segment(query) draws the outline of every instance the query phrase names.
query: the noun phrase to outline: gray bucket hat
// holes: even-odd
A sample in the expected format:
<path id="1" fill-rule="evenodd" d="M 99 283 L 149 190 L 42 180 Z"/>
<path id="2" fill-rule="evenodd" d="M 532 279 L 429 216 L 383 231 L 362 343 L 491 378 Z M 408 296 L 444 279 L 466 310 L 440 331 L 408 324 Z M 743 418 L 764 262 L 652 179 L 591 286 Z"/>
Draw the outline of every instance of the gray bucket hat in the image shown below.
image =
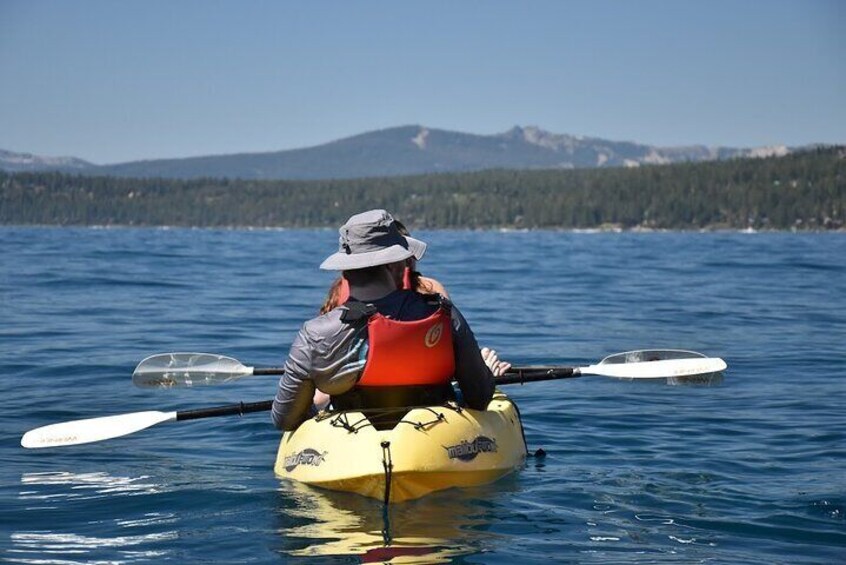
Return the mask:
<path id="1" fill-rule="evenodd" d="M 399 262 L 412 257 L 421 260 L 427 247 L 424 242 L 401 234 L 392 216 L 384 210 L 371 210 L 352 216 L 339 230 L 339 251 L 329 256 L 319 267 L 324 270 L 353 270 Z"/>

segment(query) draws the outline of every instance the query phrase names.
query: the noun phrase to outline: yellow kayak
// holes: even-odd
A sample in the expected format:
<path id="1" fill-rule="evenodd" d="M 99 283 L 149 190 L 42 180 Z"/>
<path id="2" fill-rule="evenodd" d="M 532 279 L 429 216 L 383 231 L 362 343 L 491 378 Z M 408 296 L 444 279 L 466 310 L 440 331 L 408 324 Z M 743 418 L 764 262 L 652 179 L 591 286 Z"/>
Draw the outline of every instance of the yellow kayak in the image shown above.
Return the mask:
<path id="1" fill-rule="evenodd" d="M 512 472 L 523 463 L 527 452 L 517 405 L 498 390 L 485 411 L 479 411 L 451 405 L 412 408 L 388 429 L 376 429 L 371 421 L 378 421 L 378 415 L 367 411 L 325 412 L 303 423 L 296 431 L 283 433 L 275 464 L 275 473 L 280 477 L 323 488 L 356 493 L 392 503 L 415 499 L 435 491 L 456 487 L 476 486 L 492 482 Z"/>

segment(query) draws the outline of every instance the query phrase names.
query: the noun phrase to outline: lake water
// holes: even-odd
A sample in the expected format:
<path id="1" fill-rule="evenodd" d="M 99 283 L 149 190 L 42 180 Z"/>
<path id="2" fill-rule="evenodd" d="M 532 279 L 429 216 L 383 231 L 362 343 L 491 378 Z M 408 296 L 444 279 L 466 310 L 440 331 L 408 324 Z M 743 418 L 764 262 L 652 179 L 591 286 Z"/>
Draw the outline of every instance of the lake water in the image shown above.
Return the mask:
<path id="1" fill-rule="evenodd" d="M 588 365 L 611 353 L 640 348 L 685 348 L 724 358 L 730 364 L 722 382 L 710 386 L 620 381 L 599 377 L 508 386 L 522 411 L 529 448 L 547 451 L 510 477 L 483 488 L 448 491 L 384 510 L 380 502 L 281 482 L 271 471 L 279 438 L 267 413 L 167 424 L 103 443 L 30 451 L 18 445 L 23 432 L 48 423 L 141 410 L 177 410 L 272 398 L 276 377 L 256 377 L 212 388 L 157 390 L 132 388 L 130 374 L 146 355 L 174 350 L 225 353 L 254 366 L 279 366 L 301 322 L 314 314 L 332 277 L 316 267 L 336 246 L 335 230 L 257 231 L 5 228 L 0 229 L 0 560 L 11 563 L 342 563 L 375 562 L 548 563 L 837 563 L 846 561 L 846 234 L 419 232 L 431 245 L 420 269 L 443 282 L 483 343 L 517 364 Z"/>

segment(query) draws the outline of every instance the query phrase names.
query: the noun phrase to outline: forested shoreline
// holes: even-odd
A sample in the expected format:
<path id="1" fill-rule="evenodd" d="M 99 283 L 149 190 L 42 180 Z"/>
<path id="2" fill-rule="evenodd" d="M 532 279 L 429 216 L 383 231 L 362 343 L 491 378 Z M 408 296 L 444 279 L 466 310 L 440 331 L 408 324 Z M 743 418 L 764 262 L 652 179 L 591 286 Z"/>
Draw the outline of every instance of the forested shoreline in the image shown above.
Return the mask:
<path id="1" fill-rule="evenodd" d="M 247 227 L 336 227 L 352 214 L 368 208 L 386 208 L 413 228 L 614 229 L 662 229 L 685 230 L 720 229 L 843 230 L 846 201 L 846 147 L 828 147 L 779 157 L 650 166 L 635 168 L 558 170 L 493 170 L 470 173 L 323 181 L 255 181 L 213 178 L 192 180 L 91 177 L 57 173 L 0 173 L 0 225 Z"/>

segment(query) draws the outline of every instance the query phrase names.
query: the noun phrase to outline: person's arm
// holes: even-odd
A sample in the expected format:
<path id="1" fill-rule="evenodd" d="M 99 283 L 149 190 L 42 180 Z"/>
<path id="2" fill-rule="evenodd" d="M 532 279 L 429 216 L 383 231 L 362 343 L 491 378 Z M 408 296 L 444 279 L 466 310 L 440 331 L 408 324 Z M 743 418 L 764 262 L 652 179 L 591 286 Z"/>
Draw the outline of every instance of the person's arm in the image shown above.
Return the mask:
<path id="1" fill-rule="evenodd" d="M 492 398 L 494 390 L 494 379 L 480 352 L 475 336 L 461 313 L 453 306 L 451 310 L 454 349 L 455 353 L 455 378 L 458 383 L 467 406 L 479 410 L 484 410 Z"/>
<path id="2" fill-rule="evenodd" d="M 312 401 L 315 391 L 315 385 L 310 376 L 312 364 L 312 358 L 313 348 L 308 337 L 307 329 L 304 325 L 292 344 L 289 354 L 284 366 L 284 373 L 280 379 L 277 392 L 272 407 L 272 419 L 276 428 L 286 431 L 294 430 L 306 419 L 312 414 Z"/>

